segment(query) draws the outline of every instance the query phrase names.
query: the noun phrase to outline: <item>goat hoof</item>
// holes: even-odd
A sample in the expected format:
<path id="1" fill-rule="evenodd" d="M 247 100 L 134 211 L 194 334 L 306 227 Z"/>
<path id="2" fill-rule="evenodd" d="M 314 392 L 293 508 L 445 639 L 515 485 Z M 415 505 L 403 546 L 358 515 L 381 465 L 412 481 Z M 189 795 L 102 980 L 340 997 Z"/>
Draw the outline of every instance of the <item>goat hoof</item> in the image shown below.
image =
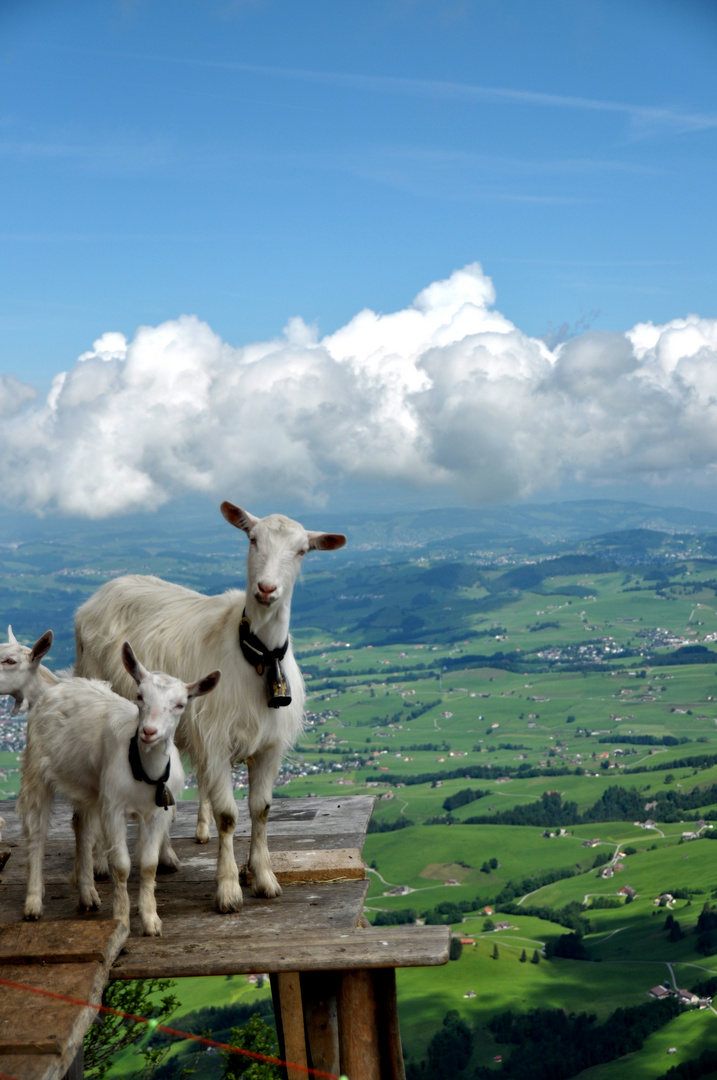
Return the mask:
<path id="1" fill-rule="evenodd" d="M 181 863 L 178 859 L 176 862 L 160 862 L 157 866 L 157 874 L 173 874 L 177 872 L 181 869 Z"/>
<path id="2" fill-rule="evenodd" d="M 81 896 L 78 903 L 78 911 L 94 911 L 99 909 L 101 905 L 99 894 L 93 889 L 86 894 Z"/>
<path id="3" fill-rule="evenodd" d="M 272 899 L 282 895 L 282 890 L 274 874 L 271 873 L 263 876 L 253 874 L 252 891 L 254 896 Z"/>
<path id="4" fill-rule="evenodd" d="M 205 844 L 209 842 L 210 837 L 208 832 L 200 834 L 199 833 L 195 834 L 195 842 L 199 844 Z"/>
<path id="5" fill-rule="evenodd" d="M 29 922 L 38 921 L 41 917 L 41 913 L 36 911 L 25 911 L 23 916 L 24 920 Z"/>
<path id="6" fill-rule="evenodd" d="M 241 889 L 238 884 L 236 886 L 232 885 L 219 887 L 215 897 L 215 905 L 217 910 L 221 913 L 231 913 L 241 910 L 243 903 L 243 899 Z"/>
<path id="7" fill-rule="evenodd" d="M 153 919 L 148 919 L 143 922 L 143 932 L 145 936 L 162 936 L 162 924 L 161 920 L 158 916 Z"/>

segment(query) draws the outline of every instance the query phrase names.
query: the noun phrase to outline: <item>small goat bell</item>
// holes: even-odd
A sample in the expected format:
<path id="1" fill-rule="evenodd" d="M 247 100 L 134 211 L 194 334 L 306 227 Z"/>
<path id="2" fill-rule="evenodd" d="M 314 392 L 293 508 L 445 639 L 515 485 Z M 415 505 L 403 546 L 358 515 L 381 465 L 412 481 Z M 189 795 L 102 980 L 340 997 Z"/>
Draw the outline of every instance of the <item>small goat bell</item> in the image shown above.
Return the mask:
<path id="1" fill-rule="evenodd" d="M 268 707 L 273 708 L 278 708 L 286 706 L 292 702 L 289 685 L 279 660 L 274 659 L 267 669 L 267 699 Z"/>
<path id="2" fill-rule="evenodd" d="M 171 806 L 175 805 L 175 799 L 171 791 L 164 782 L 161 781 L 157 783 L 155 799 L 156 805 L 166 811 Z"/>

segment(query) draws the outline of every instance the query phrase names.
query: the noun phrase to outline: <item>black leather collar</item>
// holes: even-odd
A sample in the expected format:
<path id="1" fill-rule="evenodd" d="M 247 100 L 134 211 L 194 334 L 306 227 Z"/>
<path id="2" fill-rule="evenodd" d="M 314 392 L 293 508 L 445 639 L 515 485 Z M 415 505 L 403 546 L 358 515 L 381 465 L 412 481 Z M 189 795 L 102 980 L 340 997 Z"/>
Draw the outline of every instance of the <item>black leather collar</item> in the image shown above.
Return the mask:
<path id="1" fill-rule="evenodd" d="M 255 633 L 251 629 L 251 624 L 244 609 L 239 626 L 239 642 L 242 653 L 247 662 L 255 669 L 258 675 L 265 677 L 267 688 L 267 703 L 270 708 L 278 708 L 291 704 L 290 688 L 281 664 L 287 652 L 289 642 L 288 638 L 280 648 L 269 650 Z"/>
<path id="2" fill-rule="evenodd" d="M 166 768 L 162 776 L 157 780 L 152 779 L 145 773 L 142 763 L 138 744 L 139 726 L 129 743 L 129 761 L 134 779 L 155 786 L 155 802 L 158 807 L 162 807 L 166 810 L 175 803 L 175 799 L 166 782 L 170 777 L 171 757 L 168 761 Z"/>

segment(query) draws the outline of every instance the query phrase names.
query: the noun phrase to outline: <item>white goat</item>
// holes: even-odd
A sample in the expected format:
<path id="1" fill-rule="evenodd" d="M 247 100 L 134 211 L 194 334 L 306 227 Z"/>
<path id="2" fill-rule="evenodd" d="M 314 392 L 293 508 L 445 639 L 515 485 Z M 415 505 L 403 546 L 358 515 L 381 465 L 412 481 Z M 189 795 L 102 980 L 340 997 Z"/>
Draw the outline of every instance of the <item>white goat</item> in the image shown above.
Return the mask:
<path id="1" fill-rule="evenodd" d="M 92 846 L 100 826 L 114 880 L 113 917 L 129 925 L 129 900 L 127 887 L 130 865 L 126 834 L 127 815 L 139 820 L 139 911 L 145 935 L 162 934 L 154 892 L 158 853 L 168 834 L 171 815 L 164 812 L 181 797 L 185 777 L 173 737 L 187 702 L 212 690 L 219 680 L 219 671 L 189 685 L 162 672 L 149 672 L 137 659 L 126 641 L 121 650 L 122 662 L 136 684 L 136 705 L 113 693 L 107 683 L 75 677 L 64 678 L 45 691 L 30 713 L 18 806 L 28 850 L 28 879 L 24 918 L 37 920 L 42 914 L 44 848 L 53 795 L 59 791 L 74 805 L 73 825 L 76 841 L 74 881 L 79 891 L 81 909 L 94 909 L 100 904 L 92 873 Z"/>
<path id="2" fill-rule="evenodd" d="M 266 833 L 273 787 L 283 755 L 303 729 L 305 689 L 289 640 L 290 605 L 294 583 L 304 555 L 311 549 L 336 549 L 346 544 L 345 535 L 307 531 L 301 524 L 279 514 L 260 519 L 226 501 L 220 508 L 225 520 L 248 534 L 247 591 L 230 590 L 220 596 L 206 596 L 157 578 L 132 575 L 109 581 L 80 608 L 76 617 L 76 667 L 78 674 L 108 679 L 119 693 L 127 694 L 131 686 L 117 662 L 118 643 L 131 634 L 139 651 L 153 664 L 181 678 L 204 665 L 222 668 L 222 682 L 216 693 L 187 710 L 177 732 L 177 746 L 187 751 L 196 770 L 200 804 L 195 839 L 207 843 L 212 811 L 219 835 L 215 904 L 220 912 L 238 911 L 243 901 L 232 843 L 237 814 L 232 781 L 232 764 L 244 760 L 248 767 L 251 838 L 249 861 L 255 895 L 275 897 L 282 891 L 271 868 Z"/>
<path id="3" fill-rule="evenodd" d="M 13 633 L 12 627 L 8 625 L 8 644 L 0 644 L 0 696 L 5 695 L 11 696 L 16 700 L 11 715 L 29 711 L 46 689 L 57 682 L 57 676 L 39 663 L 52 646 L 53 634 L 49 629 L 39 638 L 31 648 L 20 644 Z"/>

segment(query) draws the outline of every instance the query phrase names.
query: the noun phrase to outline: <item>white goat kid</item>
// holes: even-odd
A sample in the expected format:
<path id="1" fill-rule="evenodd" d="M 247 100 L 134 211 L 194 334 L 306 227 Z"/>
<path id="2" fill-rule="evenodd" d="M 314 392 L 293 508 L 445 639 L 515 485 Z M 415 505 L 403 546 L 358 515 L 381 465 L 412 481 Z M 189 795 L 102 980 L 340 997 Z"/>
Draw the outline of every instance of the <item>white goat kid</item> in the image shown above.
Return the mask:
<path id="1" fill-rule="evenodd" d="M 181 678 L 198 669 L 222 668 L 222 682 L 216 693 L 186 711 L 177 732 L 177 745 L 188 752 L 196 771 L 200 802 L 196 838 L 201 844 L 209 840 L 209 823 L 212 813 L 219 835 L 215 904 L 220 912 L 236 911 L 243 905 L 232 841 L 237 817 L 231 764 L 245 760 L 248 768 L 251 835 L 249 862 L 254 894 L 273 898 L 282 892 L 271 867 L 266 835 L 273 785 L 286 751 L 303 729 L 305 689 L 289 640 L 290 607 L 294 583 L 304 555 L 311 549 L 336 549 L 346 544 L 345 535 L 307 531 L 301 524 L 279 514 L 259 519 L 226 501 L 220 510 L 227 521 L 248 534 L 247 591 L 231 590 L 219 596 L 207 596 L 153 577 L 125 576 L 106 583 L 79 610 L 76 617 L 77 674 L 109 679 L 118 693 L 127 694 L 131 686 L 116 660 L 118 645 L 130 632 L 140 653 L 153 664 Z"/>
<path id="2" fill-rule="evenodd" d="M 217 671 L 192 684 L 143 667 L 126 641 L 121 649 L 122 663 L 136 685 L 136 704 L 114 694 L 107 683 L 75 677 L 64 678 L 44 693 L 30 713 L 18 810 L 21 816 L 28 850 L 28 879 L 24 918 L 37 920 L 42 914 L 44 848 L 53 794 L 64 794 L 74 805 L 73 824 L 76 840 L 74 881 L 79 891 L 81 909 L 90 910 L 100 905 L 92 873 L 92 848 L 99 828 L 107 850 L 114 883 L 113 917 L 129 925 L 129 899 L 127 889 L 130 864 L 126 833 L 126 817 L 133 816 L 139 821 L 138 847 L 140 878 L 139 911 L 145 935 L 161 935 L 154 890 L 158 856 L 176 811 L 164 812 L 182 796 L 185 775 L 172 737 L 188 701 L 212 691 L 220 677 Z"/>
<path id="3" fill-rule="evenodd" d="M 49 630 L 39 638 L 31 648 L 20 644 L 13 633 L 12 627 L 8 625 L 8 644 L 0 644 L 0 696 L 8 695 L 13 697 L 15 701 L 11 715 L 28 712 L 48 687 L 57 683 L 57 677 L 47 668 L 40 663 L 51 647 L 53 640 L 53 633 Z"/>

